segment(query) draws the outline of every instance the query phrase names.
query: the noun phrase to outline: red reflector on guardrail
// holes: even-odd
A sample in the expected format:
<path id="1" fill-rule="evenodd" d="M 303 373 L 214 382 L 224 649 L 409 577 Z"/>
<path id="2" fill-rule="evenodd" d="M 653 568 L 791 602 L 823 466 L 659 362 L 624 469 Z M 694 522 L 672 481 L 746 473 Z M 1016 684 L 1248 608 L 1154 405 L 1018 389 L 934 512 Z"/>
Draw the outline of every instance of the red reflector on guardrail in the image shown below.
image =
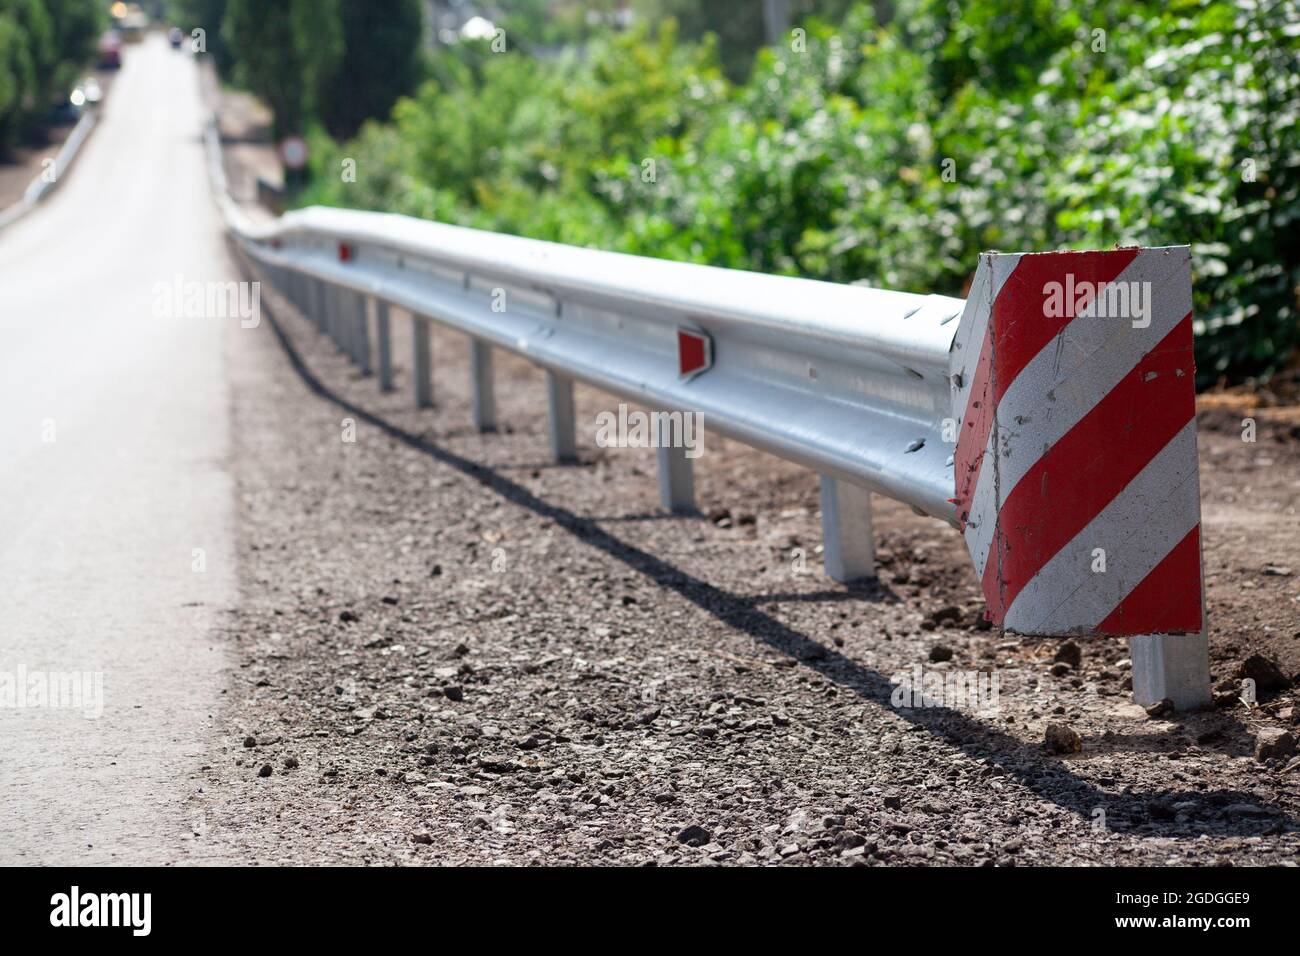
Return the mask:
<path id="1" fill-rule="evenodd" d="M 346 243 L 339 243 L 338 248 L 338 255 L 339 261 L 344 262 L 350 261 L 352 257 L 352 249 L 350 245 Z"/>
<path id="2" fill-rule="evenodd" d="M 700 373 L 711 367 L 713 359 L 711 340 L 707 334 L 698 331 L 679 328 L 677 333 L 678 339 L 679 373 L 681 377 L 688 378 Z"/>

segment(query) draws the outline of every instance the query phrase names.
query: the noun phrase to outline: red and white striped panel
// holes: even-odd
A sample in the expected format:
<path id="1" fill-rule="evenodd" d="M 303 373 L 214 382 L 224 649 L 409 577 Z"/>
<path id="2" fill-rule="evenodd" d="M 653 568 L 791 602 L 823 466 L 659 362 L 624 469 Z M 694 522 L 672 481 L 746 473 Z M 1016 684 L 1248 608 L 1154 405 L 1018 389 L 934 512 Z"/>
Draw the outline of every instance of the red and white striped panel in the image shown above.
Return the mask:
<path id="1" fill-rule="evenodd" d="M 994 624 L 1019 633 L 1041 635 L 1199 633 L 1203 617 L 1189 249 L 1173 247 L 1019 255 L 983 254 L 950 354 L 955 418 L 960 422 L 954 461 L 957 513 Z"/>

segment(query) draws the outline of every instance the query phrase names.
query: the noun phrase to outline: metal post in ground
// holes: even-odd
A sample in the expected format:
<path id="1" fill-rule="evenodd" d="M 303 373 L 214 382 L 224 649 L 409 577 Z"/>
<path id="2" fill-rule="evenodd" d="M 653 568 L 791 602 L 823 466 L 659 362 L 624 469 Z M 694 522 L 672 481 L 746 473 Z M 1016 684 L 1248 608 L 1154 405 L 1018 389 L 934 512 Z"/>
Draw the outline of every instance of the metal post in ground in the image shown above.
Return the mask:
<path id="1" fill-rule="evenodd" d="M 355 365 L 360 356 L 356 349 L 356 297 L 347 289 L 338 289 L 338 331 L 343 340 L 343 351 L 347 356 L 348 361 Z"/>
<path id="2" fill-rule="evenodd" d="M 569 462 L 576 459 L 576 433 L 575 410 L 572 379 L 549 370 L 546 372 L 548 397 L 550 439 L 553 459 L 558 463 Z"/>
<path id="3" fill-rule="evenodd" d="M 824 563 L 827 575 L 840 583 L 875 577 L 870 491 L 822 474 L 820 493 L 823 531 Z"/>
<path id="4" fill-rule="evenodd" d="M 1208 650 L 1208 635 L 1203 631 L 1198 634 L 1166 634 L 1133 636 L 1128 639 L 1132 664 L 1133 696 L 1136 703 L 1146 708 L 1168 698 L 1179 711 L 1205 706 L 1211 702 Z"/>
<path id="5" fill-rule="evenodd" d="M 414 396 L 416 407 L 429 407 L 433 405 L 433 393 L 430 333 L 429 321 L 411 312 Z"/>
<path id="6" fill-rule="evenodd" d="M 325 301 L 322 282 L 314 277 L 307 277 L 307 316 L 320 333 L 324 333 L 326 329 Z"/>
<path id="7" fill-rule="evenodd" d="M 369 332 L 369 313 L 370 297 L 360 293 L 353 293 L 351 298 L 355 301 L 353 325 L 355 332 L 355 347 L 356 361 L 362 374 L 367 376 L 372 374 L 370 337 Z"/>
<path id="8" fill-rule="evenodd" d="M 490 345 L 482 340 L 472 337 L 470 348 L 470 363 L 472 394 L 473 422 L 480 432 L 492 431 L 496 430 L 496 413 L 494 391 L 492 354 Z"/>
<path id="9" fill-rule="evenodd" d="M 343 334 L 343 328 L 341 302 L 342 290 L 326 283 L 324 291 L 326 303 L 326 317 L 328 329 L 331 340 L 339 351 L 346 352 L 345 344 L 346 340 Z"/>
<path id="10" fill-rule="evenodd" d="M 377 299 L 374 302 L 378 359 L 378 387 L 381 392 L 389 392 L 393 390 L 389 306 L 386 301 Z"/>
<path id="11" fill-rule="evenodd" d="M 657 453 L 660 500 L 662 507 L 674 513 L 687 514 L 696 512 L 692 460 L 686 456 L 687 449 L 682 441 L 674 441 L 671 419 L 666 413 L 657 417 Z"/>

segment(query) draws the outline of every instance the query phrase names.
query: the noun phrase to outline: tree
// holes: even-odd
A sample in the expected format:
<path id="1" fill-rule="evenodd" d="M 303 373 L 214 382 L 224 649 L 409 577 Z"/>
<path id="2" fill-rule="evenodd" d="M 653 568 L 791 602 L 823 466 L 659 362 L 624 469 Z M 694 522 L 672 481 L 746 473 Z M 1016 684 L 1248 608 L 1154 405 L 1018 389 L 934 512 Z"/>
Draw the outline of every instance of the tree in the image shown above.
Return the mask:
<path id="1" fill-rule="evenodd" d="M 191 37 L 195 29 L 203 30 L 205 52 L 212 57 L 218 73 L 225 77 L 231 75 L 235 57 L 226 42 L 222 27 L 228 0 L 170 0 L 168 16 Z"/>
<path id="2" fill-rule="evenodd" d="M 58 57 L 52 24 L 41 0 L 0 0 L 0 15 L 9 15 L 19 27 L 25 56 L 30 64 L 30 68 L 19 73 L 24 82 L 19 85 L 20 108 L 27 119 L 50 104 Z"/>
<path id="3" fill-rule="evenodd" d="M 0 0 L 0 155 L 11 151 L 22 136 L 38 132 L 49 108 L 63 97 L 95 52 L 95 44 L 106 16 L 100 0 Z"/>
<path id="4" fill-rule="evenodd" d="M 0 157 L 11 151 L 16 142 L 20 126 L 24 90 L 31 87 L 31 64 L 24 47 L 24 35 L 21 27 L 11 13 L 0 8 Z"/>
<path id="5" fill-rule="evenodd" d="M 58 62 L 54 77 L 56 91 L 61 92 L 74 83 L 83 69 L 96 56 L 97 42 L 105 27 L 107 20 L 105 7 L 97 0 L 43 0 L 53 27 L 53 41 Z"/>
<path id="6" fill-rule="evenodd" d="M 726 73 L 732 80 L 743 81 L 751 70 L 756 52 L 769 42 L 769 31 L 781 24 L 794 25 L 806 17 L 817 16 L 838 22 L 852 5 L 851 0 L 722 0 L 633 0 L 637 16 L 653 24 L 668 18 L 677 19 L 683 38 L 694 40 L 710 33 L 716 35 L 719 55 Z"/>
<path id="7" fill-rule="evenodd" d="M 422 79 L 421 45 L 423 20 L 420 0 L 340 0 L 340 16 L 344 51 L 336 68 L 325 79 L 319 106 L 319 115 L 329 133 L 339 140 L 351 138 L 368 118 L 386 119 L 396 99 L 412 92 Z"/>
<path id="8" fill-rule="evenodd" d="M 335 71 L 343 49 L 338 0 L 283 0 L 274 4 L 259 0 L 228 0 L 222 29 L 224 41 L 235 54 L 234 78 L 269 105 L 274 115 L 274 128 L 277 139 L 305 132 L 307 120 L 320 101 L 324 83 Z"/>

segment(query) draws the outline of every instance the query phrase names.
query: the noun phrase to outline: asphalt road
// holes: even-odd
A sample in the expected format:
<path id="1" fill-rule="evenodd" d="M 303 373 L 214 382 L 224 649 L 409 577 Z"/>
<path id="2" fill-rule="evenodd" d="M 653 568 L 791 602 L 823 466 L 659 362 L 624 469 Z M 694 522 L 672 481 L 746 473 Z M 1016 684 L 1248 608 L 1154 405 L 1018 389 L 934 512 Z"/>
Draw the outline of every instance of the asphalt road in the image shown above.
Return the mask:
<path id="1" fill-rule="evenodd" d="M 174 858 L 193 826 L 181 808 L 220 697 L 225 656 L 211 633 L 235 594 L 226 360 L 228 320 L 157 315 L 158 283 L 234 280 L 206 177 L 200 135 L 202 114 L 196 72 L 186 56 L 156 37 L 130 48 L 99 125 L 66 180 L 44 205 L 0 235 L 0 608 L 0 863 L 162 862 Z M 42 706 L 39 687 L 70 673 L 88 674 L 79 708 L 70 694 L 50 694 Z"/>

